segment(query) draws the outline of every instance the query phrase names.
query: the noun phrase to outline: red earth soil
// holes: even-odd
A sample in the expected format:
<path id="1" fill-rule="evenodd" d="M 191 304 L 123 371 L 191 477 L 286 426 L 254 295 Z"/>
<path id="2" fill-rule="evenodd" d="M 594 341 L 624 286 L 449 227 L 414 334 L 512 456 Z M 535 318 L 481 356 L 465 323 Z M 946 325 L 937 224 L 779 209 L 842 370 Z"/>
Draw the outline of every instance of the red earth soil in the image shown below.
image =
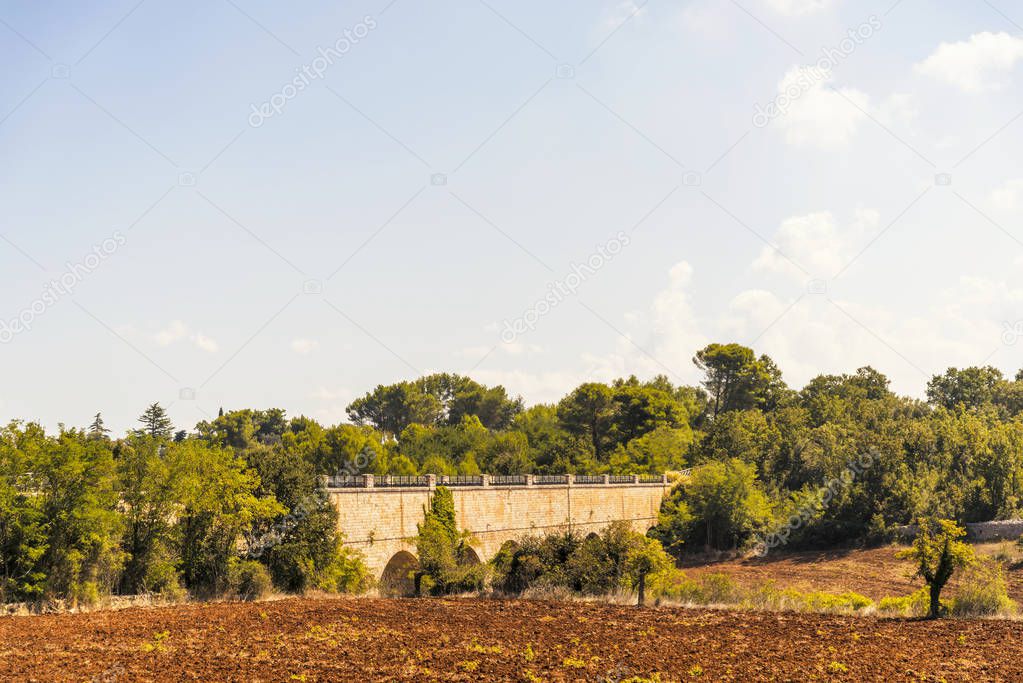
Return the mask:
<path id="1" fill-rule="evenodd" d="M 766 558 L 736 559 L 714 562 L 690 563 L 682 568 L 689 578 L 698 578 L 709 573 L 725 573 L 742 586 L 752 587 L 772 580 L 780 587 L 803 591 L 820 590 L 839 593 L 852 590 L 877 601 L 882 598 L 908 595 L 923 586 L 922 580 L 913 576 L 915 568 L 910 560 L 897 558 L 896 554 L 901 547 L 886 546 L 870 549 L 811 551 L 769 554 Z M 1009 596 L 1023 605 L 1023 564 L 1020 550 L 1014 543 L 994 542 L 974 545 L 975 552 L 982 557 L 1000 553 L 1011 556 L 1005 564 Z M 954 592 L 957 581 L 954 577 L 949 589 Z"/>
<path id="2" fill-rule="evenodd" d="M 819 680 L 954 681 L 1023 680 L 1023 622 L 974 620 L 915 621 L 666 607 L 640 608 L 591 603 L 441 599 L 399 600 L 345 598 L 293 599 L 256 603 L 216 603 L 71 614 L 0 618 L 0 679 L 24 681 L 321 681 L 430 680 L 453 681 L 620 681 L 636 675 L 665 681 L 716 680 L 755 681 Z"/>

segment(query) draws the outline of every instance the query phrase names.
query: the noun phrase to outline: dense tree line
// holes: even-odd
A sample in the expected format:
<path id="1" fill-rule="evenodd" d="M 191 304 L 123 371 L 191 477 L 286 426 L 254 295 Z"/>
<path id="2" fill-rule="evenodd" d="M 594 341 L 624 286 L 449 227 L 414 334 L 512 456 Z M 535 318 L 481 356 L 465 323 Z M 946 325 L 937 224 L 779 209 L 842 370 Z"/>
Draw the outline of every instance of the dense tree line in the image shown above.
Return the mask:
<path id="1" fill-rule="evenodd" d="M 282 590 L 349 589 L 365 581 L 364 573 L 336 531 L 336 511 L 323 501 L 322 476 L 338 474 L 658 473 L 693 468 L 692 474 L 670 492 L 653 535 L 675 556 L 692 549 L 744 547 L 770 536 L 785 544 L 830 543 L 886 536 L 891 527 L 925 516 L 965 522 L 1016 517 L 1023 502 L 1023 373 L 1010 380 L 993 367 L 951 369 L 928 382 L 926 401 L 894 395 L 885 376 L 868 366 L 849 374 L 816 376 L 800 389 L 789 388 L 773 359 L 737 344 L 712 344 L 696 352 L 693 362 L 705 375 L 698 386 L 677 385 L 664 376 L 583 383 L 556 403 L 525 406 L 520 398 L 459 375 L 437 374 L 374 389 L 348 406 L 350 422 L 331 426 L 278 409 L 225 411 L 190 430 L 177 430 L 159 404 L 148 406 L 134 431 L 114 439 L 98 414 L 87 429 L 65 428 L 48 435 L 39 424 L 12 422 L 0 432 L 0 600 L 66 597 L 85 600 L 106 592 L 179 591 L 208 595 L 238 590 L 239 583 L 260 583 L 261 571 Z M 454 584 L 459 583 L 459 556 L 440 547 L 438 561 Z"/>
<path id="2" fill-rule="evenodd" d="M 367 581 L 361 561 L 343 546 L 337 527 L 337 510 L 327 500 L 313 462 L 283 440 L 278 443 L 254 441 L 237 447 L 214 438 L 176 433 L 161 406 L 153 405 L 140 418 L 140 428 L 120 439 L 112 440 L 98 415 L 88 430 L 61 428 L 57 435 L 48 435 L 39 425 L 14 422 L 0 431 L 0 602 L 60 599 L 89 603 L 106 594 L 159 593 L 173 598 L 188 592 L 199 597 L 262 592 L 272 583 L 282 590 L 301 591 L 312 587 L 332 591 L 355 590 Z M 263 424 L 278 414 L 259 413 L 256 418 Z"/>

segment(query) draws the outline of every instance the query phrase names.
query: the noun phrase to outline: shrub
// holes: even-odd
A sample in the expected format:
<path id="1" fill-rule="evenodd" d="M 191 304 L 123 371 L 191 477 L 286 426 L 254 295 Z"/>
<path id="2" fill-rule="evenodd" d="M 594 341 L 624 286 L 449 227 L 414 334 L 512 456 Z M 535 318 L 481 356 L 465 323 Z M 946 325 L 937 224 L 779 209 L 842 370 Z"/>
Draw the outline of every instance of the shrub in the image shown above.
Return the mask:
<path id="1" fill-rule="evenodd" d="M 316 588 L 330 592 L 345 593 L 362 593 L 373 587 L 374 580 L 361 555 L 357 552 L 343 546 L 338 549 L 334 560 L 326 567 L 316 574 L 313 584 Z"/>
<path id="2" fill-rule="evenodd" d="M 704 576 L 702 580 L 703 587 L 702 592 L 702 597 L 705 604 L 736 604 L 742 600 L 740 588 L 729 575 L 721 573 L 712 573 Z"/>
<path id="3" fill-rule="evenodd" d="M 144 581 L 145 590 L 172 601 L 183 600 L 187 593 L 181 584 L 179 575 L 173 564 L 166 560 L 160 560 L 147 565 Z"/>
<path id="4" fill-rule="evenodd" d="M 272 582 L 269 572 L 263 564 L 253 560 L 240 560 L 231 564 L 229 571 L 229 581 L 232 592 L 239 597 L 245 600 L 256 600 L 266 596 L 272 591 Z"/>
<path id="5" fill-rule="evenodd" d="M 979 562 L 966 569 L 950 606 L 951 613 L 957 616 L 988 616 L 1015 612 L 1017 606 L 1008 596 L 1004 572 L 1000 563 L 988 560 Z"/>
<path id="6" fill-rule="evenodd" d="M 885 597 L 878 604 L 878 611 L 892 616 L 919 617 L 925 616 L 929 613 L 930 603 L 929 591 L 926 586 L 907 596 L 899 597 Z"/>
<path id="7" fill-rule="evenodd" d="M 863 610 L 874 605 L 873 600 L 855 592 L 846 592 L 839 594 L 834 594 L 821 591 L 814 591 L 801 596 L 806 610 L 816 612 L 854 612 Z"/>

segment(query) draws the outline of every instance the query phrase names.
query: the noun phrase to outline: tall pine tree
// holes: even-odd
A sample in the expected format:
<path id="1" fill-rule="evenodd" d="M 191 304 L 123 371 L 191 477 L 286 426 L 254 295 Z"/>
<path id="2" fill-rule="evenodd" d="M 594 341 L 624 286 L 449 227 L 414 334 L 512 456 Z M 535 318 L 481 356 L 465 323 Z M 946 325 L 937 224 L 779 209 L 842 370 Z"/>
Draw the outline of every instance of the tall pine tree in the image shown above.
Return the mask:
<path id="1" fill-rule="evenodd" d="M 173 432 L 173 424 L 167 415 L 166 410 L 156 402 L 148 407 L 140 417 L 138 422 L 142 423 L 143 427 L 140 431 L 145 434 L 157 438 L 165 439 L 170 438 Z"/>

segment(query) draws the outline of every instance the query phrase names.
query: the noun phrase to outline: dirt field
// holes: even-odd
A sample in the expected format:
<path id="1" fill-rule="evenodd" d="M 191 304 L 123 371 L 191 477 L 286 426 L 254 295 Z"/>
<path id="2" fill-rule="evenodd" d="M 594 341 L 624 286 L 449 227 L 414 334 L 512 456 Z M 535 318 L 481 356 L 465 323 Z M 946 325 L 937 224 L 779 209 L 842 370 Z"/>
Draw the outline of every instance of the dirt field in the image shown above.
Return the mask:
<path id="1" fill-rule="evenodd" d="M 954 681 L 1023 680 L 1023 623 L 1011 621 L 961 621 L 919 622 L 670 608 L 639 609 L 595 604 L 452 600 L 290 599 L 252 604 L 212 604 L 61 615 L 0 618 L 0 679 L 26 681 L 72 680 L 77 681 L 200 680 L 207 681 L 528 680 L 571 681 L 620 680 L 659 673 L 662 681 L 701 680 L 901 680 Z"/>
<path id="2" fill-rule="evenodd" d="M 855 591 L 877 601 L 884 597 L 908 595 L 923 585 L 920 579 L 912 577 L 914 569 L 911 561 L 896 559 L 897 547 L 886 547 L 861 550 L 813 551 L 773 554 L 763 559 L 733 560 L 685 566 L 684 570 L 689 577 L 697 578 L 708 573 L 725 573 L 733 578 L 741 585 L 750 587 L 774 580 L 780 587 L 797 589 L 802 591 L 819 590 L 834 592 Z M 1006 575 L 1010 597 L 1023 605 L 1023 566 L 1012 565 L 1007 568 Z M 986 543 L 973 546 L 979 556 L 992 555 L 999 551 L 1011 553 L 1019 562 L 1020 552 L 1013 543 Z M 954 589 L 954 578 L 950 588 Z"/>

